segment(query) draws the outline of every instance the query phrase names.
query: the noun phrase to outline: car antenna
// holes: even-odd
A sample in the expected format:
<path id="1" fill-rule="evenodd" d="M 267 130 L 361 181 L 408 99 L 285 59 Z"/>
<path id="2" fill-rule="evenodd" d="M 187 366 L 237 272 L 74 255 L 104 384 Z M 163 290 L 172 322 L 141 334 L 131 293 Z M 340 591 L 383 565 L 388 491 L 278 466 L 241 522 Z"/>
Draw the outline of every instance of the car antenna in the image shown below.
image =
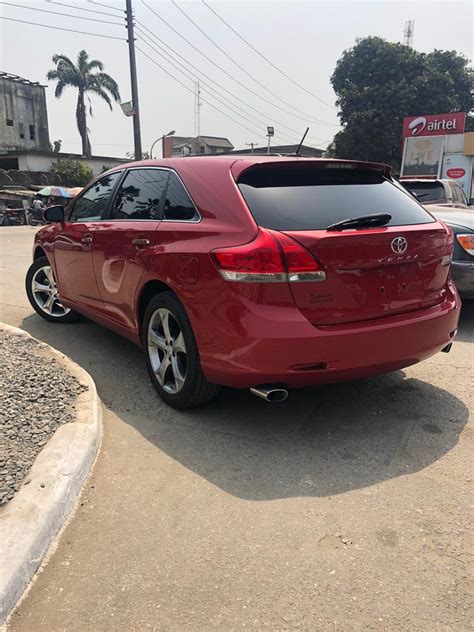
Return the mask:
<path id="1" fill-rule="evenodd" d="M 295 153 L 296 157 L 300 155 L 300 151 L 303 143 L 310 128 L 308 126 L 303 136 Z"/>

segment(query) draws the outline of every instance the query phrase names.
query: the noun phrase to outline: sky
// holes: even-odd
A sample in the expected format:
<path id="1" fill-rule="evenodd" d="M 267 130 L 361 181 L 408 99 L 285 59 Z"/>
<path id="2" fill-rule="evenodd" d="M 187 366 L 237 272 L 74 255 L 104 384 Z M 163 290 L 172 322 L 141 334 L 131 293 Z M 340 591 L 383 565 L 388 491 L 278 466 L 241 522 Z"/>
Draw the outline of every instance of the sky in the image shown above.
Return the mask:
<path id="1" fill-rule="evenodd" d="M 329 81 L 341 53 L 355 44 L 357 38 L 373 35 L 395 42 L 403 41 L 404 22 L 415 19 L 414 48 L 425 53 L 435 49 L 455 50 L 473 60 L 473 3 L 450 1 L 441 2 L 376 0 L 371 2 L 345 1 L 206 1 L 236 31 L 274 64 L 304 89 L 298 87 L 253 51 L 199 0 L 193 2 L 145 0 L 146 4 L 172 27 L 167 26 L 140 0 L 132 0 L 139 29 L 136 36 L 138 76 L 143 151 L 148 151 L 154 140 L 173 129 L 180 136 L 195 136 L 195 79 L 201 78 L 200 134 L 227 137 L 238 150 L 251 142 L 266 146 L 266 125 L 275 127 L 274 145 L 298 142 L 308 125 L 310 130 L 305 144 L 325 148 L 339 128 L 335 96 Z M 79 51 L 84 48 L 92 58 L 102 60 L 106 71 L 118 82 L 122 101 L 131 100 L 128 50 L 123 12 L 126 0 L 55 0 L 0 2 L 0 16 L 84 32 L 76 33 L 0 19 L 0 69 L 46 85 L 50 140 L 62 140 L 62 152 L 81 153 L 81 144 L 75 121 L 76 90 L 69 87 L 58 100 L 54 96 L 54 82 L 46 81 L 46 73 L 53 68 L 52 56 L 60 52 L 75 60 Z M 117 104 L 112 111 L 99 99 L 92 97 L 93 117 L 89 118 L 93 155 L 124 157 L 133 150 L 132 118 L 126 118 Z M 172 67 L 158 47 L 164 43 L 165 50 L 178 52 L 182 66 Z M 208 37 L 189 21 L 178 7 L 187 13 Z M 64 15 L 49 14 L 43 11 L 53 11 Z"/>

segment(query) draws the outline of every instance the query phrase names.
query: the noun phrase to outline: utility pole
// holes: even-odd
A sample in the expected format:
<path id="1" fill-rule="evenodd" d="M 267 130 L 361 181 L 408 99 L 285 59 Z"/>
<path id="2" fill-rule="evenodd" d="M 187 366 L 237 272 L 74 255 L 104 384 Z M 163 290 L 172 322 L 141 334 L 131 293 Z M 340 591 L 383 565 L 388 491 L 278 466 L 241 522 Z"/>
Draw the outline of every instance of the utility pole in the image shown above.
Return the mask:
<path id="1" fill-rule="evenodd" d="M 131 88 L 133 111 L 134 145 L 135 160 L 142 160 L 142 153 L 139 108 L 136 61 L 135 48 L 134 27 L 132 5 L 132 0 L 126 0 L 126 20 L 128 35 L 129 58 L 130 62 Z"/>
<path id="2" fill-rule="evenodd" d="M 254 151 L 254 146 L 257 146 L 258 144 L 259 143 L 249 142 L 251 143 L 246 143 L 246 146 L 250 146 L 251 148 L 251 152 L 253 155 Z"/>
<path id="3" fill-rule="evenodd" d="M 196 137 L 200 135 L 200 109 L 202 105 L 200 98 L 201 91 L 200 90 L 200 84 L 198 80 L 195 84 L 195 112 L 194 110 L 195 118 L 195 133 Z"/>

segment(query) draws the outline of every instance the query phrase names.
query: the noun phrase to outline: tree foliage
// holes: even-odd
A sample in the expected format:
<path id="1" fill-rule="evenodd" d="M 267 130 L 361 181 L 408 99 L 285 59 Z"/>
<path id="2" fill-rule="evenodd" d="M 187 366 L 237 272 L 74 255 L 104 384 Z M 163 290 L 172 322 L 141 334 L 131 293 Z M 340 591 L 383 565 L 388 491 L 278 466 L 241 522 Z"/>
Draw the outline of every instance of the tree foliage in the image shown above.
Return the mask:
<path id="1" fill-rule="evenodd" d="M 85 102 L 85 96 L 89 101 L 89 113 L 92 117 L 92 108 L 90 104 L 90 94 L 96 95 L 106 102 L 112 111 L 112 99 L 119 103 L 120 97 L 118 86 L 114 79 L 109 75 L 103 72 L 104 64 L 98 60 L 89 60 L 89 55 L 85 50 L 80 50 L 76 65 L 66 55 L 58 54 L 53 56 L 52 61 L 57 67 L 47 73 L 47 80 L 57 80 L 55 91 L 56 98 L 60 98 L 65 88 L 71 86 L 77 88 L 78 94 L 76 109 L 76 122 L 82 141 L 82 154 L 90 159 L 92 152 L 87 124 L 87 110 Z"/>
<path id="2" fill-rule="evenodd" d="M 72 186 L 85 186 L 93 177 L 93 171 L 88 165 L 71 159 L 59 160 L 51 165 L 51 171 L 61 176 L 62 181 L 66 180 L 65 184 Z"/>
<path id="3" fill-rule="evenodd" d="M 330 146 L 332 155 L 337 157 L 386 162 L 398 168 L 401 161 L 401 135 L 403 118 L 407 116 L 473 110 L 473 76 L 467 59 L 453 51 L 434 50 L 430 53 L 422 53 L 404 45 L 392 43 L 378 37 L 359 39 L 353 48 L 346 50 L 338 61 L 331 82 L 338 98 L 337 103 L 340 109 L 340 118 L 343 129 L 337 133 Z"/>

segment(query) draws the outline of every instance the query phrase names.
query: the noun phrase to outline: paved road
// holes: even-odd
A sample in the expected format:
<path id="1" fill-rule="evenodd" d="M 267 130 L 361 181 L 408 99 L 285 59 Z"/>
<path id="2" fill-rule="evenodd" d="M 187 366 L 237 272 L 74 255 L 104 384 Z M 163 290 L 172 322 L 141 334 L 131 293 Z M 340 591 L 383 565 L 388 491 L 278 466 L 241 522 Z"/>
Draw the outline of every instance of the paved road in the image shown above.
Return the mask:
<path id="1" fill-rule="evenodd" d="M 396 373 L 359 382 L 295 392 L 285 404 L 269 405 L 244 392 L 227 391 L 217 404 L 194 412 L 178 413 L 161 404 L 150 387 L 140 351 L 123 339 L 89 322 L 63 326 L 48 324 L 32 313 L 24 295 L 23 280 L 30 258 L 33 228 L 0 228 L 2 317 L 6 322 L 17 325 L 69 355 L 92 374 L 106 407 L 104 440 L 101 453 L 76 515 L 62 534 L 57 549 L 10 622 L 11 632 L 276 629 L 335 630 L 468 630 L 473 618 L 472 525 L 473 426 L 468 413 L 472 409 L 474 304 L 465 305 L 458 340 L 450 354 L 441 354 L 422 364 Z"/>

